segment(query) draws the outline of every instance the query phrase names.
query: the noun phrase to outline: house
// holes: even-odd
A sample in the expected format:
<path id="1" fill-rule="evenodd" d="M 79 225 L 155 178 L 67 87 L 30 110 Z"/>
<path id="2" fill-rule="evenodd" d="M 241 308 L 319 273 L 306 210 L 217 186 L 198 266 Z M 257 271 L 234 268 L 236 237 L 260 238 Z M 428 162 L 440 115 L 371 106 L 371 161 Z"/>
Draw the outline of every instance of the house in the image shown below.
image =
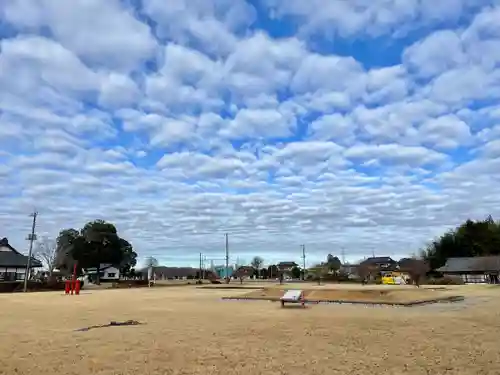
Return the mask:
<path id="1" fill-rule="evenodd" d="M 387 272 L 396 270 L 398 267 L 398 263 L 390 257 L 370 257 L 360 262 L 359 267 L 368 267 L 377 270 L 381 272 Z"/>
<path id="2" fill-rule="evenodd" d="M 100 264 L 99 269 L 99 281 L 118 281 L 120 278 L 120 269 L 110 264 Z M 96 280 L 97 268 L 88 268 L 83 270 L 84 276 L 88 278 L 89 281 Z"/>
<path id="3" fill-rule="evenodd" d="M 200 278 L 200 272 L 199 268 L 187 267 L 178 267 L 156 266 L 153 270 L 155 280 L 191 279 Z M 218 275 L 210 270 L 202 270 L 202 276 L 206 279 L 214 279 L 218 278 Z M 143 275 L 147 277 L 148 273 L 148 268 L 140 271 Z"/>
<path id="4" fill-rule="evenodd" d="M 350 279 L 354 279 L 357 278 L 358 274 L 358 265 L 353 265 L 349 264 L 345 263 L 347 264 L 342 264 L 339 270 L 339 273 L 345 275 Z"/>
<path id="5" fill-rule="evenodd" d="M 243 279 L 252 278 L 256 272 L 256 270 L 254 267 L 250 266 L 241 266 L 239 267 L 238 267 L 234 273 L 233 272 L 234 277 Z"/>
<path id="6" fill-rule="evenodd" d="M 292 261 L 287 261 L 289 262 L 281 262 L 277 264 L 277 266 L 278 270 L 282 273 L 285 278 L 291 278 L 293 277 L 292 273 L 292 269 L 299 266 L 298 265 L 298 264 Z"/>
<path id="7" fill-rule="evenodd" d="M 0 281 L 23 281 L 25 277 L 26 269 L 28 261 L 28 256 L 23 255 L 10 245 L 7 238 L 2 238 L 0 241 Z M 38 260 L 32 257 L 30 264 L 30 275 L 34 268 L 42 267 L 42 263 Z"/>
<path id="8" fill-rule="evenodd" d="M 465 283 L 486 283 L 499 284 L 500 265 L 500 256 L 482 256 L 478 257 L 464 257 L 448 258 L 444 266 L 435 270 L 449 276 L 460 276 Z"/>

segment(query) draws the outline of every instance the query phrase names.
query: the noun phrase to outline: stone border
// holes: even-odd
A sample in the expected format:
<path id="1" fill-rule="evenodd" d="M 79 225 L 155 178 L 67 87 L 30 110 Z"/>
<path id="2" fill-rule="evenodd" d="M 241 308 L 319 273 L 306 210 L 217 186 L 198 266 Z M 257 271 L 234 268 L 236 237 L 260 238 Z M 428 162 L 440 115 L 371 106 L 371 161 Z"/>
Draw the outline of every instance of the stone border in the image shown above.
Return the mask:
<path id="1" fill-rule="evenodd" d="M 260 290 L 264 289 L 263 287 L 259 286 L 260 287 L 254 286 L 219 286 L 208 285 L 204 286 L 198 286 L 195 288 L 200 289 L 223 290 Z"/>
<path id="2" fill-rule="evenodd" d="M 382 302 L 366 301 L 344 300 L 320 300 L 306 299 L 305 302 L 307 304 L 350 304 L 378 306 L 410 307 L 436 303 L 451 302 L 456 302 L 463 301 L 465 298 L 462 296 L 448 296 L 436 298 L 422 300 L 418 300 L 407 302 Z M 257 298 L 247 297 L 241 297 L 236 296 L 232 297 L 222 297 L 222 300 L 236 300 L 259 301 L 266 301 L 277 302 L 281 299 L 277 297 L 261 297 Z"/>

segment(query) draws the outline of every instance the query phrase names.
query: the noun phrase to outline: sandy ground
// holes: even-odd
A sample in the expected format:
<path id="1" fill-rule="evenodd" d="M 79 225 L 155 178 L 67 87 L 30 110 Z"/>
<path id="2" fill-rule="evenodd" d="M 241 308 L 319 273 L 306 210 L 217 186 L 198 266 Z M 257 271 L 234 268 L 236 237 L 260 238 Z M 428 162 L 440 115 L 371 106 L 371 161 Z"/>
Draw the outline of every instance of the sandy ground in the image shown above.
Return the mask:
<path id="1" fill-rule="evenodd" d="M 446 293 L 466 295 L 466 301 L 453 304 L 440 304 L 417 307 L 364 307 L 353 305 L 315 305 L 308 308 L 280 308 L 278 303 L 258 301 L 220 301 L 221 296 L 249 293 L 248 290 L 205 290 L 189 287 L 88 291 L 79 296 L 65 296 L 58 293 L 0 294 L 0 374 L 86 374 L 307 374 L 493 374 L 500 375 L 500 287 L 460 286 Z M 82 327 L 133 318 L 146 324 L 137 326 L 100 328 L 84 332 L 73 331 Z"/>

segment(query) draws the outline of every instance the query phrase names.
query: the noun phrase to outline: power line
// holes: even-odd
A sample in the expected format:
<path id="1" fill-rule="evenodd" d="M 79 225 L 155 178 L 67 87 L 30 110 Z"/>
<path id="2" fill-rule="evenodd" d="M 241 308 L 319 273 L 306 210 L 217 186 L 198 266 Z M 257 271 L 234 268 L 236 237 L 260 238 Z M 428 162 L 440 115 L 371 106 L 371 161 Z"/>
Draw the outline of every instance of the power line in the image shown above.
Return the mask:
<path id="1" fill-rule="evenodd" d="M 33 243 L 36 239 L 35 229 L 36 227 L 36 221 L 38 214 L 36 210 L 29 216 L 33 217 L 31 234 L 27 238 L 30 242 L 28 258 L 25 273 L 24 282 L 24 286 L 23 291 L 27 293 L 27 290 L 29 275 L 31 267 L 31 262 L 33 246 Z"/>

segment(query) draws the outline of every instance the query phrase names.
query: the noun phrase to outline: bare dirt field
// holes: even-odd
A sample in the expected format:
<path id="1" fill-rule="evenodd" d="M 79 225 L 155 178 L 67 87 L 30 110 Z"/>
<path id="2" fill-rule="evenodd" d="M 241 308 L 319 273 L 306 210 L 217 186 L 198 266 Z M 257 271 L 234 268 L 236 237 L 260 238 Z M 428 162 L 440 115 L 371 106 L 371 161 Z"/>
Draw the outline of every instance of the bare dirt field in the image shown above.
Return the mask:
<path id="1" fill-rule="evenodd" d="M 466 301 L 450 304 L 439 304 L 416 307 L 364 307 L 357 305 L 314 305 L 306 309 L 280 308 L 278 303 L 262 301 L 220 301 L 221 296 L 244 294 L 249 290 L 206 290 L 190 287 L 88 291 L 79 296 L 65 296 L 58 293 L 0 294 L 0 374 L 80 374 L 142 374 L 374 374 L 500 374 L 500 287 L 476 286 L 455 287 L 443 292 L 466 296 Z M 77 328 L 130 319 L 137 320 L 146 324 L 134 326 L 99 328 L 84 332 L 75 332 Z"/>
<path id="2" fill-rule="evenodd" d="M 408 304 L 442 299 L 450 296 L 450 291 L 441 289 L 417 288 L 401 288 L 397 287 L 383 288 L 375 288 L 367 286 L 362 288 L 354 288 L 350 290 L 343 289 L 322 288 L 314 287 L 303 285 L 300 289 L 304 290 L 304 297 L 306 301 L 327 301 L 362 302 L 377 304 Z M 262 289 L 249 292 L 237 297 L 247 299 L 260 299 L 279 300 L 287 289 L 287 285 L 281 287 L 266 287 Z"/>

